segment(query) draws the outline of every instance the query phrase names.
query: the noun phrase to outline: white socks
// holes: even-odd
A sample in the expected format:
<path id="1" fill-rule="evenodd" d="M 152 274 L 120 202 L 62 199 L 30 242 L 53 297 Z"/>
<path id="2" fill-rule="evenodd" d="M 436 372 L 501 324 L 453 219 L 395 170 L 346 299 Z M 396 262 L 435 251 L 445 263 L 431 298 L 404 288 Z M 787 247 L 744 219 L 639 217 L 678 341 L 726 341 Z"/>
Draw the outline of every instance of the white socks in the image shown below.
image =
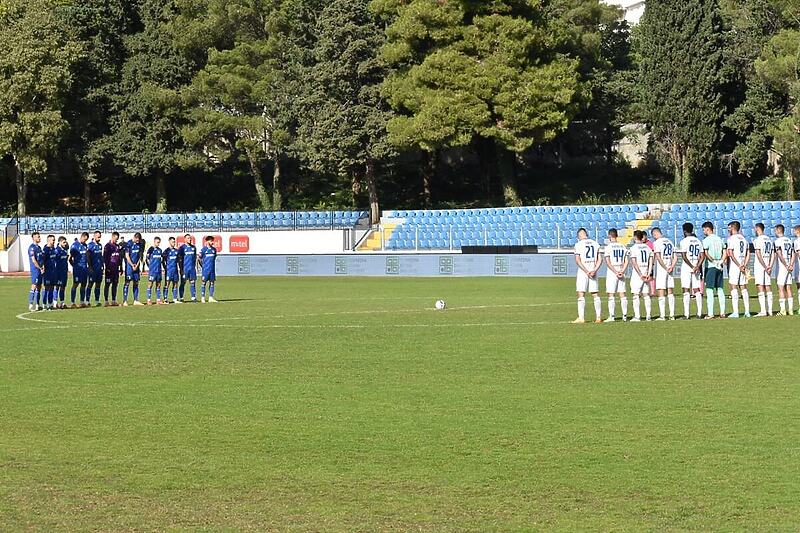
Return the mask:
<path id="1" fill-rule="evenodd" d="M 750 303 L 749 292 L 747 288 L 741 289 L 741 293 L 744 305 L 744 310 L 746 315 L 750 315 Z"/>
<path id="2" fill-rule="evenodd" d="M 662 318 L 666 318 L 666 309 L 665 311 L 666 303 L 666 297 L 664 296 L 659 296 L 658 298 L 658 302 L 660 317 Z"/>
<path id="3" fill-rule="evenodd" d="M 608 305 L 609 317 L 612 317 L 611 318 L 615 317 L 616 305 L 616 300 L 614 295 L 609 295 L 608 300 Z"/>
<path id="4" fill-rule="evenodd" d="M 622 313 L 625 318 L 628 316 L 628 300 L 627 296 L 623 296 L 619 299 L 621 299 Z"/>
<path id="5" fill-rule="evenodd" d="M 780 299 L 779 297 L 779 308 L 781 313 L 785 314 L 786 312 L 786 299 L 781 297 Z"/>
<path id="6" fill-rule="evenodd" d="M 600 320 L 602 315 L 602 303 L 601 299 L 599 295 L 595 295 L 597 296 L 594 296 L 594 306 L 596 315 L 595 315 L 597 320 Z"/>
<path id="7" fill-rule="evenodd" d="M 739 290 L 737 289 L 732 289 L 731 291 L 731 295 L 733 310 L 733 314 L 738 316 L 739 312 Z"/>
<path id="8" fill-rule="evenodd" d="M 652 300 L 651 298 L 648 294 L 645 298 L 644 303 L 645 305 L 646 319 L 650 321 L 652 309 Z"/>
<path id="9" fill-rule="evenodd" d="M 696 304 L 697 308 L 697 317 L 700 318 L 702 317 L 703 297 L 703 296 L 702 292 L 697 292 L 695 295 Z"/>
<path id="10" fill-rule="evenodd" d="M 673 318 L 675 317 L 675 303 L 676 303 L 674 294 L 669 294 L 668 297 L 668 303 L 669 307 L 670 317 Z"/>
<path id="11" fill-rule="evenodd" d="M 771 316 L 773 314 L 774 306 L 774 296 L 771 290 L 767 292 L 768 311 Z"/>
<path id="12" fill-rule="evenodd" d="M 634 294 L 633 297 L 634 314 L 634 318 L 639 319 L 640 317 L 640 295 L 638 294 Z"/>
<path id="13" fill-rule="evenodd" d="M 687 292 L 684 292 L 683 299 L 684 311 L 684 315 L 687 319 L 691 316 L 690 315 L 691 293 Z"/>
<path id="14" fill-rule="evenodd" d="M 761 314 L 765 314 L 767 313 L 766 302 L 766 293 L 762 292 L 759 292 L 758 295 L 759 307 Z"/>
<path id="15" fill-rule="evenodd" d="M 584 297 L 579 297 L 577 301 L 578 315 L 578 319 L 583 320 L 585 319 L 585 309 L 586 301 Z"/>

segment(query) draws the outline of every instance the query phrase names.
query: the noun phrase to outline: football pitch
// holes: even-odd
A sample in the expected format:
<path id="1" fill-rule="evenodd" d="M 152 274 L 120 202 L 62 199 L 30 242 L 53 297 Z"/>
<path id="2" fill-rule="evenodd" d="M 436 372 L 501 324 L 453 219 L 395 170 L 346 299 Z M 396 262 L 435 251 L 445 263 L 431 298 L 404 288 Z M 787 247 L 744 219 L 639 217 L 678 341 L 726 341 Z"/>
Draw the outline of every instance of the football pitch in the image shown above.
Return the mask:
<path id="1" fill-rule="evenodd" d="M 575 313 L 574 279 L 439 279 L 227 278 L 217 282 L 218 304 L 92 309 L 27 313 L 27 279 L 0 280 L 0 530 L 97 530 L 496 531 L 523 530 L 796 530 L 800 527 L 800 317 L 571 326 Z M 432 310 L 436 298 L 446 299 L 448 310 Z"/>

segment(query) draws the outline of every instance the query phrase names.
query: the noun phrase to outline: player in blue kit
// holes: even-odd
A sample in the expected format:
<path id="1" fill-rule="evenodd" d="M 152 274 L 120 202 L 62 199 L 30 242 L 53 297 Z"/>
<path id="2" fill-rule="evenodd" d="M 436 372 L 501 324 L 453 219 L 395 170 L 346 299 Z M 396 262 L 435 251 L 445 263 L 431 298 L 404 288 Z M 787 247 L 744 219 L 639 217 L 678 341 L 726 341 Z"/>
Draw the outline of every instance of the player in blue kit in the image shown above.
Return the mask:
<path id="1" fill-rule="evenodd" d="M 76 292 L 80 289 L 80 307 L 88 307 L 87 285 L 89 276 L 89 256 L 87 243 L 89 236 L 87 232 L 83 232 L 78 240 L 74 242 L 70 250 L 70 256 L 69 261 L 72 266 L 73 272 L 73 283 L 71 288 L 70 299 L 72 308 L 76 308 Z"/>
<path id="2" fill-rule="evenodd" d="M 205 303 L 205 296 L 207 286 L 209 295 L 208 302 L 213 303 L 217 302 L 214 298 L 216 274 L 215 273 L 215 264 L 217 252 L 213 244 L 213 237 L 207 236 L 205 239 L 205 245 L 201 250 L 199 256 L 199 260 L 201 264 L 202 270 L 201 303 Z"/>
<path id="3" fill-rule="evenodd" d="M 68 280 L 69 248 L 66 237 L 60 236 L 58 240 L 58 244 L 56 249 L 57 253 L 56 288 L 58 295 L 58 301 L 55 306 L 58 309 L 66 309 L 65 297 L 65 293 Z"/>
<path id="4" fill-rule="evenodd" d="M 53 309 L 53 305 L 55 298 L 58 262 L 58 254 L 55 237 L 54 235 L 48 235 L 46 244 L 43 249 L 43 260 L 44 272 L 43 276 L 44 294 L 43 303 L 45 311 Z"/>
<path id="5" fill-rule="evenodd" d="M 163 252 L 160 246 L 161 238 L 156 236 L 153 240 L 153 245 L 147 250 L 146 259 L 148 270 L 148 284 L 146 292 L 147 296 L 147 305 L 152 305 L 152 287 L 156 286 L 156 304 L 161 305 L 163 304 L 161 296 L 162 273 L 163 261 Z"/>
<path id="6" fill-rule="evenodd" d="M 164 255 L 165 278 L 164 283 L 164 294 L 163 298 L 165 302 L 168 302 L 169 291 L 171 287 L 172 295 L 172 303 L 182 303 L 178 298 L 178 285 L 180 277 L 179 266 L 179 262 L 180 256 L 178 248 L 176 246 L 176 241 L 175 237 L 169 237 L 169 247 L 165 250 Z"/>
<path id="7" fill-rule="evenodd" d="M 92 289 L 94 286 L 95 306 L 101 306 L 100 298 L 104 267 L 103 246 L 100 241 L 102 235 L 100 231 L 94 231 L 92 241 L 88 244 L 89 262 L 89 276 L 88 285 L 86 291 L 86 301 L 88 305 L 91 298 Z"/>
<path id="8" fill-rule="evenodd" d="M 144 245 L 141 235 L 138 231 L 134 235 L 132 240 L 128 241 L 125 248 L 125 256 L 126 274 L 125 283 L 123 289 L 123 306 L 128 306 L 128 301 L 129 286 L 133 283 L 133 305 L 143 305 L 139 300 L 139 284 L 144 253 L 143 252 Z"/>
<path id="9" fill-rule="evenodd" d="M 43 253 L 42 249 L 40 245 L 41 237 L 38 232 L 33 232 L 32 237 L 33 241 L 28 250 L 31 280 L 31 288 L 29 294 L 29 311 L 36 311 L 41 309 L 40 303 L 43 275 L 44 274 Z"/>
<path id="10" fill-rule="evenodd" d="M 181 282 L 179 290 L 180 301 L 184 302 L 185 286 L 187 281 L 190 282 L 190 287 L 191 301 L 196 302 L 197 257 L 197 250 L 191 235 L 187 234 L 184 236 L 185 242 L 179 248 L 179 265 L 181 268 Z"/>

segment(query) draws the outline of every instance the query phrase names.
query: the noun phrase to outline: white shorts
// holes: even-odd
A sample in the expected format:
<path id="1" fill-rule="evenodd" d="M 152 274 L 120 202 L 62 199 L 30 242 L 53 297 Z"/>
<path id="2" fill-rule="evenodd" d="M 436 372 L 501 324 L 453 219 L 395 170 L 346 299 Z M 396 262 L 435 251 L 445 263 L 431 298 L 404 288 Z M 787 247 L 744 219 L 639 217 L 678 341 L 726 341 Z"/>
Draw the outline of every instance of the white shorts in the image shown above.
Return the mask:
<path id="1" fill-rule="evenodd" d="M 728 278 L 729 284 L 734 285 L 747 285 L 747 279 L 746 275 L 737 265 L 730 261 L 729 264 Z"/>
<path id="2" fill-rule="evenodd" d="M 599 287 L 597 276 L 590 278 L 583 270 L 579 270 L 577 274 L 576 283 L 576 292 L 593 293 L 599 293 L 598 287 Z"/>
<path id="3" fill-rule="evenodd" d="M 674 289 L 675 284 L 674 279 L 667 270 L 658 268 L 656 272 L 656 290 L 661 290 Z"/>
<path id="4" fill-rule="evenodd" d="M 754 276 L 754 281 L 757 286 L 771 286 L 771 276 L 760 264 L 757 259 L 754 268 L 753 272 Z"/>
<path id="5" fill-rule="evenodd" d="M 649 282 L 644 281 L 634 272 L 631 278 L 630 284 L 631 288 L 631 292 L 634 294 L 650 294 L 650 286 Z"/>
<path id="6" fill-rule="evenodd" d="M 611 294 L 626 293 L 626 281 L 625 277 L 619 278 L 610 270 L 609 270 L 606 277 L 606 293 Z"/>
<path id="7" fill-rule="evenodd" d="M 681 269 L 681 286 L 683 290 L 700 290 L 702 287 L 702 281 L 700 272 L 695 273 L 690 267 L 684 264 Z"/>
<path id="8" fill-rule="evenodd" d="M 795 272 L 789 273 L 787 269 L 779 262 L 777 269 L 777 273 L 775 278 L 777 285 L 782 287 L 784 286 L 791 285 L 793 281 L 796 274 Z"/>

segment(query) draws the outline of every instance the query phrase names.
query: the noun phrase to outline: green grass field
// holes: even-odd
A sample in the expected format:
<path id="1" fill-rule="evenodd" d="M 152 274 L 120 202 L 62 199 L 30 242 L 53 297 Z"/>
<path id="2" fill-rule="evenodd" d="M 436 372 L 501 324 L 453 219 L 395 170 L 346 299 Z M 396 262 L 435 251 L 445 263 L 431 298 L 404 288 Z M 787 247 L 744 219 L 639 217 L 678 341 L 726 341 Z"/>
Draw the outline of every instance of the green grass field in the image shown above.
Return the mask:
<path id="1" fill-rule="evenodd" d="M 800 360 L 797 319 L 789 318 L 574 326 L 573 281 L 542 279 L 271 279 L 220 279 L 217 304 L 62 311 L 16 316 L 27 311 L 26 280 L 0 280 L 0 530 L 260 530 L 333 531 L 420 530 L 428 531 L 591 530 L 798 530 L 800 523 Z M 436 298 L 445 298 L 451 308 L 441 313 L 431 309 Z"/>

